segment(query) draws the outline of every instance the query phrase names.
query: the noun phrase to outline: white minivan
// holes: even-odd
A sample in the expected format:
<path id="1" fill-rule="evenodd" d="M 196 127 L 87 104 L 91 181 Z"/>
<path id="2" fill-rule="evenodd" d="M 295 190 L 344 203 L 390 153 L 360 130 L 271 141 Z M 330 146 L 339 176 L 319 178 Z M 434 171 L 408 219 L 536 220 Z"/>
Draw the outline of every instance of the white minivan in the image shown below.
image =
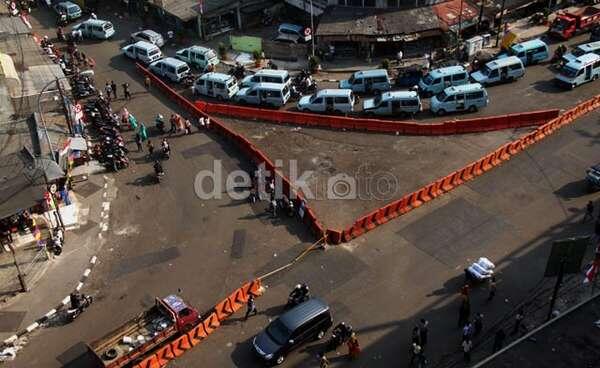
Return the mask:
<path id="1" fill-rule="evenodd" d="M 111 38 L 115 34 L 115 30 L 113 24 L 109 21 L 102 20 L 96 19 L 88 19 L 76 25 L 72 28 L 72 32 L 75 31 L 81 31 L 81 33 L 84 38 L 99 39 L 105 40 Z"/>
<path id="2" fill-rule="evenodd" d="M 487 106 L 489 102 L 489 98 L 487 92 L 481 84 L 475 83 L 464 85 L 449 87 L 435 96 L 431 100 L 431 111 L 436 114 L 441 116 L 449 112 L 465 111 L 474 112 L 483 107 Z"/>
<path id="3" fill-rule="evenodd" d="M 186 62 L 188 64 L 201 70 L 205 70 L 209 68 L 209 66 L 215 66 L 219 64 L 219 60 L 214 50 L 212 49 L 196 45 L 190 47 L 184 48 L 176 51 L 176 58 Z"/>
<path id="4" fill-rule="evenodd" d="M 510 82 L 515 80 L 524 76 L 525 72 L 525 68 L 520 58 L 513 56 L 508 57 L 487 62 L 482 69 L 471 74 L 471 78 L 477 83 L 484 85 L 487 85 L 495 83 Z"/>
<path id="5" fill-rule="evenodd" d="M 581 56 L 563 66 L 560 71 L 555 77 L 555 80 L 558 85 L 565 88 L 572 89 L 582 84 L 599 79 L 600 77 L 600 56 L 594 53 L 589 53 Z"/>
<path id="6" fill-rule="evenodd" d="M 179 82 L 190 73 L 190 69 L 188 65 L 184 62 L 180 60 L 170 57 L 168 57 L 151 63 L 149 67 L 151 71 L 160 76 L 165 77 L 169 79 L 174 82 Z"/>
<path id="7" fill-rule="evenodd" d="M 251 87 L 257 84 L 262 83 L 268 83 L 285 84 L 289 86 L 291 84 L 291 80 L 289 72 L 285 70 L 261 69 L 254 74 L 244 77 L 241 82 L 242 87 Z"/>
<path id="8" fill-rule="evenodd" d="M 161 58 L 162 54 L 158 46 L 148 42 L 144 41 L 140 41 L 126 46 L 121 49 L 124 55 L 135 60 L 138 60 L 145 64 L 149 64 Z"/>
<path id="9" fill-rule="evenodd" d="M 442 91 L 448 87 L 462 85 L 469 83 L 469 76 L 466 70 L 463 66 L 450 66 L 445 68 L 434 69 L 427 73 L 418 83 L 419 91 L 421 94 L 427 97 L 432 96 Z"/>
<path id="10" fill-rule="evenodd" d="M 363 111 L 368 115 L 380 115 L 384 116 L 401 115 L 413 115 L 421 111 L 422 107 L 420 99 L 416 91 L 393 91 L 391 92 L 387 92 L 370 99 L 365 99 L 363 103 Z"/>
<path id="11" fill-rule="evenodd" d="M 319 112 L 342 113 L 348 113 L 353 112 L 356 99 L 351 89 L 325 89 L 319 91 L 312 95 L 301 97 L 297 105 L 298 110 L 305 112 Z"/>
<path id="12" fill-rule="evenodd" d="M 233 76 L 226 74 L 213 72 L 209 72 L 199 77 L 195 82 L 193 87 L 192 87 L 194 95 L 203 95 L 216 98 L 219 100 L 230 100 L 240 90 L 236 80 Z"/>
<path id="13" fill-rule="evenodd" d="M 260 83 L 253 86 L 240 89 L 238 93 L 235 95 L 234 100 L 243 104 L 250 104 L 268 106 L 273 106 L 277 107 L 285 105 L 288 101 L 290 97 L 290 89 L 288 85 L 271 83 Z"/>

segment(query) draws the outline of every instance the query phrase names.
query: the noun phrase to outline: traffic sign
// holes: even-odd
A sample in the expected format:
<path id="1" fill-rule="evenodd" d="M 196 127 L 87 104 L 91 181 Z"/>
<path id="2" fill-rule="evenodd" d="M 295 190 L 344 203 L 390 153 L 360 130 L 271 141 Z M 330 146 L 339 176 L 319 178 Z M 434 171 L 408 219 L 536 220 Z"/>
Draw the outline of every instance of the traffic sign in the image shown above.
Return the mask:
<path id="1" fill-rule="evenodd" d="M 306 36 L 310 36 L 312 32 L 311 28 L 309 27 L 308 27 L 304 29 L 304 35 Z"/>
<path id="2" fill-rule="evenodd" d="M 75 117 L 76 120 L 80 120 L 83 119 L 83 114 L 82 107 L 80 103 L 78 103 L 74 105 Z"/>

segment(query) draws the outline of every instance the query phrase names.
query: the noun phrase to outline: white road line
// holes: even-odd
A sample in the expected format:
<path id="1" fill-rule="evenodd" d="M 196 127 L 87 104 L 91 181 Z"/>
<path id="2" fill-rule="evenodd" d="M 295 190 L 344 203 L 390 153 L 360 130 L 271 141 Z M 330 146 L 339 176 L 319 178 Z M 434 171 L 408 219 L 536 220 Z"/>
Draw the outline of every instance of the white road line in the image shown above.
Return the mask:
<path id="1" fill-rule="evenodd" d="M 106 223 L 102 224 L 102 231 L 104 232 L 108 230 L 108 224 L 104 224 Z"/>
<path id="2" fill-rule="evenodd" d="M 101 239 L 103 238 L 102 233 L 98 233 L 98 238 Z"/>
<path id="3" fill-rule="evenodd" d="M 46 318 L 48 318 L 55 314 L 57 312 L 56 309 L 53 309 L 51 310 L 47 313 L 45 315 Z"/>
<path id="4" fill-rule="evenodd" d="M 97 257 L 95 256 L 94 255 L 90 261 L 91 264 L 95 264 L 97 260 Z"/>
<path id="5" fill-rule="evenodd" d="M 27 327 L 26 330 L 28 332 L 30 332 L 34 330 L 38 327 L 39 327 L 39 323 L 35 322 L 34 323 Z"/>
<path id="6" fill-rule="evenodd" d="M 104 175 L 103 174 L 103 178 L 106 180 L 110 179 L 107 177 L 109 176 Z"/>
<path id="7" fill-rule="evenodd" d="M 17 335 L 13 335 L 3 341 L 4 344 L 10 344 L 18 339 L 18 336 Z"/>
<path id="8" fill-rule="evenodd" d="M 83 286 L 83 282 L 79 282 L 76 288 L 77 291 L 80 291 Z"/>
<path id="9" fill-rule="evenodd" d="M 64 298 L 61 303 L 62 303 L 63 306 L 67 305 L 70 301 L 70 296 L 68 296 Z"/>
<path id="10" fill-rule="evenodd" d="M 110 207 L 110 202 L 103 202 L 102 205 L 104 211 L 109 211 Z"/>
<path id="11" fill-rule="evenodd" d="M 103 196 L 102 194 L 103 198 L 105 198 L 107 197 L 107 193 L 105 192 L 103 192 Z"/>
<path id="12" fill-rule="evenodd" d="M 104 218 L 105 212 L 103 211 L 102 210 L 100 214 L 101 218 Z"/>
<path id="13" fill-rule="evenodd" d="M 108 185 L 108 183 L 104 183 L 104 189 L 107 189 Z"/>
<path id="14" fill-rule="evenodd" d="M 84 271 L 83 275 L 84 277 L 88 277 L 91 272 L 91 270 L 92 269 L 88 268 Z"/>

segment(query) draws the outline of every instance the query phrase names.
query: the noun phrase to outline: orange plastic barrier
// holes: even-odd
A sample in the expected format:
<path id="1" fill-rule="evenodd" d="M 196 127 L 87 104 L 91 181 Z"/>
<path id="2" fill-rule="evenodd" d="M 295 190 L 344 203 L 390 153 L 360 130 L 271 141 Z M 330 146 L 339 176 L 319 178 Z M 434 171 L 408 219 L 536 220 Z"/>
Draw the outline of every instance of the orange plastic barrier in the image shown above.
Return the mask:
<path id="1" fill-rule="evenodd" d="M 330 237 L 331 242 L 340 238 L 340 242 L 347 242 L 371 230 L 376 227 L 384 224 L 393 218 L 401 215 L 447 192 L 503 163 L 529 146 L 543 139 L 578 118 L 600 107 L 600 94 L 572 108 L 559 117 L 555 117 L 532 132 L 524 135 L 512 142 L 506 143 L 487 155 L 461 169 L 454 172 L 429 184 L 358 219 L 348 228 L 342 231 L 340 237 Z M 457 122 L 456 130 L 469 129 L 471 122 Z M 532 122 L 526 115 L 517 114 L 522 121 L 518 124 L 528 124 Z M 499 120 L 495 123 L 498 127 L 503 123 L 499 117 L 495 117 Z M 341 233 L 335 230 L 328 229 L 328 233 Z"/>
<path id="2" fill-rule="evenodd" d="M 247 303 L 249 295 L 257 297 L 261 295 L 261 281 L 257 279 L 245 284 L 236 290 L 228 297 L 214 307 L 213 312 L 190 331 L 177 337 L 177 338 L 166 345 L 159 348 L 151 355 L 145 358 L 140 362 L 133 367 L 135 368 L 161 368 L 165 366 L 172 360 L 180 356 L 198 344 L 220 326 L 221 322 L 240 309 Z"/>
<path id="3" fill-rule="evenodd" d="M 351 130 L 409 135 L 441 135 L 473 133 L 539 125 L 559 116 L 559 109 L 554 109 L 462 120 L 452 120 L 434 124 L 420 124 L 412 122 L 403 122 L 366 118 L 337 116 L 276 110 L 234 105 L 209 103 L 205 101 L 197 100 L 194 106 L 208 114 L 216 114 L 243 119 L 268 121 L 279 124 L 289 124 L 320 127 L 344 130 Z"/>

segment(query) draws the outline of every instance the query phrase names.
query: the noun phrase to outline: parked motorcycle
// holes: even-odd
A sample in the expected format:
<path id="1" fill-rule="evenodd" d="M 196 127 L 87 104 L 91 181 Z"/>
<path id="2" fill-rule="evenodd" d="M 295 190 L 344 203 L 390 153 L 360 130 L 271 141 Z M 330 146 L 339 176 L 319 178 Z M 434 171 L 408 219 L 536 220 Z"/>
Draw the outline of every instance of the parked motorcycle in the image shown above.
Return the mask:
<path id="1" fill-rule="evenodd" d="M 240 80 L 244 78 L 246 70 L 244 66 L 238 63 L 236 63 L 236 65 L 230 67 L 228 74 L 233 76 L 237 79 Z"/>
<path id="2" fill-rule="evenodd" d="M 334 350 L 340 346 L 348 341 L 351 336 L 353 332 L 353 328 L 349 325 L 344 322 L 337 324 L 332 331 L 332 336 L 328 342 L 328 350 Z"/>
<path id="3" fill-rule="evenodd" d="M 62 253 L 64 240 L 64 236 L 63 232 L 61 228 L 57 227 L 52 230 L 52 235 L 50 239 L 48 239 L 47 246 L 46 244 L 48 250 L 53 252 L 55 254 L 54 255 L 58 256 Z"/>
<path id="4" fill-rule="evenodd" d="M 289 309 L 294 307 L 310 299 L 310 294 L 308 286 L 305 284 L 297 284 L 289 295 L 287 303 L 284 309 Z"/>

